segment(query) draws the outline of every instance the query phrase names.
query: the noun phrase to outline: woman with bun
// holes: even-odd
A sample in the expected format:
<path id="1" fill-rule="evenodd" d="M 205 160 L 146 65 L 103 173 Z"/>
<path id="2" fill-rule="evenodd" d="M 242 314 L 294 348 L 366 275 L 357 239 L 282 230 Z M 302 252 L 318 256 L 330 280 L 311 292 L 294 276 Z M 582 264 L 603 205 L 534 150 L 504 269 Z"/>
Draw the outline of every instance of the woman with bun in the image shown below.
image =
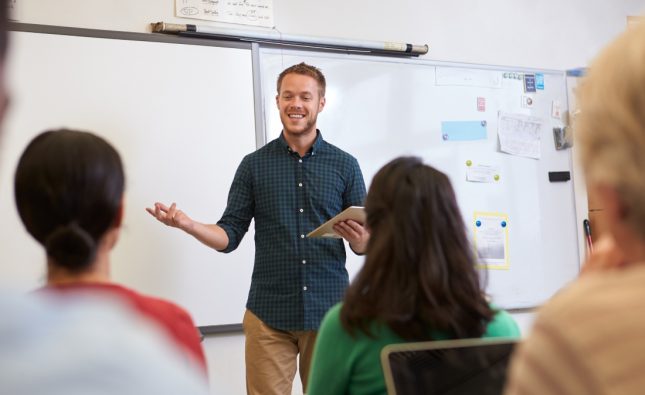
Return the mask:
<path id="1" fill-rule="evenodd" d="M 50 293 L 80 294 L 87 293 L 105 295 L 121 300 L 158 325 L 180 347 L 189 362 L 198 366 L 206 373 L 206 363 L 197 330 L 189 314 L 182 308 L 168 301 L 144 295 L 110 281 L 110 254 L 119 237 L 123 216 L 123 198 L 125 182 L 123 167 L 119 154 L 107 141 L 91 133 L 70 130 L 45 131 L 31 141 L 20 158 L 15 176 L 15 198 L 19 215 L 27 230 L 45 249 L 47 268 L 47 284 L 43 291 Z"/>

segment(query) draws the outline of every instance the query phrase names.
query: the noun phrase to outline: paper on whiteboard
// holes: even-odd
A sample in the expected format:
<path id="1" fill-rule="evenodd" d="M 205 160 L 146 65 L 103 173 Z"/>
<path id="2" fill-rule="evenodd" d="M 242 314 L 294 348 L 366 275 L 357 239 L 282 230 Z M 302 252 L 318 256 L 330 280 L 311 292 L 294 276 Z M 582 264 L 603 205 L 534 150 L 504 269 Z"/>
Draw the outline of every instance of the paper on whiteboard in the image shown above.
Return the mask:
<path id="1" fill-rule="evenodd" d="M 274 19 L 273 0 L 175 0 L 175 16 L 180 17 L 248 25 L 267 27 L 274 27 Z"/>
<path id="2" fill-rule="evenodd" d="M 466 179 L 470 182 L 492 183 L 493 182 L 499 180 L 499 169 L 497 166 L 482 164 L 473 164 L 467 168 Z"/>
<path id="3" fill-rule="evenodd" d="M 518 114 L 513 114 L 500 112 L 498 119 L 498 134 L 501 151 L 514 155 L 538 159 L 540 158 L 541 138 L 541 134 L 543 122 L 540 118 Z"/>
<path id="4" fill-rule="evenodd" d="M 482 266 L 491 269 L 509 269 L 508 244 L 508 218 L 507 214 L 483 212 L 474 212 L 474 233 L 475 245 L 479 260 Z"/>
<path id="5" fill-rule="evenodd" d="M 465 69 L 450 67 L 436 67 L 435 74 L 435 81 L 436 85 L 470 86 L 494 88 L 501 88 L 502 74 L 498 71 L 471 69 Z"/>

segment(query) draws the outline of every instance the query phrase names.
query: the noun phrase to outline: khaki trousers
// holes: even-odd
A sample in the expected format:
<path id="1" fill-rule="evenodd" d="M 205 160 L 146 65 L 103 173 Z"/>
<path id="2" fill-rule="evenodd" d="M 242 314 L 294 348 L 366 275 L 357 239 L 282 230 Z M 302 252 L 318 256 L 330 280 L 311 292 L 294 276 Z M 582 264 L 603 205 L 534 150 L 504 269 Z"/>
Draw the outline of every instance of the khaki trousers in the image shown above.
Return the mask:
<path id="1" fill-rule="evenodd" d="M 246 310 L 243 321 L 243 326 L 245 337 L 245 355 L 247 395 L 291 395 L 293 381 L 296 371 L 296 361 L 299 353 L 299 371 L 304 393 L 306 388 L 310 364 L 316 336 L 316 331 L 284 331 L 271 328 L 250 311 Z"/>

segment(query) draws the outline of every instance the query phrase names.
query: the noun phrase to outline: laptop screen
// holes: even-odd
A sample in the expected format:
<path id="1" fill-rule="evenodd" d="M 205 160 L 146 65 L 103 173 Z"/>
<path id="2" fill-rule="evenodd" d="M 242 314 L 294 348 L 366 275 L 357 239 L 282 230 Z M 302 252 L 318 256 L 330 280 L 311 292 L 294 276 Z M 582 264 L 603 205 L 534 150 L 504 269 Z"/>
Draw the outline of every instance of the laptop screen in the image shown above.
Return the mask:
<path id="1" fill-rule="evenodd" d="M 433 395 L 467 395 L 478 394 L 485 395 L 502 394 L 509 360 L 517 339 L 472 339 L 399 344 L 386 346 L 382 351 L 381 356 L 387 388 L 390 395 L 414 395 L 418 394 Z"/>

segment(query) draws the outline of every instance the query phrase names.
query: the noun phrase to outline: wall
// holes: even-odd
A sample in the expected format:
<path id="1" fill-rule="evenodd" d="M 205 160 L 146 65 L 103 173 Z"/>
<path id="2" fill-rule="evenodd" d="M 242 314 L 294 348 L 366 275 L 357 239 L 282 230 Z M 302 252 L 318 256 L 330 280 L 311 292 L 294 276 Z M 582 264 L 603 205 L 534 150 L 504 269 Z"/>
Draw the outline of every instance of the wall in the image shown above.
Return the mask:
<path id="1" fill-rule="evenodd" d="M 561 69 L 585 65 L 601 47 L 625 27 L 627 15 L 636 15 L 643 11 L 643 0 L 542 0 L 497 0 L 493 1 L 459 0 L 446 1 L 404 0 L 393 2 L 366 0 L 328 0 L 324 2 L 285 0 L 274 0 L 276 28 L 283 33 L 385 41 L 399 41 L 430 45 L 430 51 L 427 57 L 431 59 L 491 64 Z M 49 2 L 34 0 L 18 0 L 18 19 L 23 22 L 139 32 L 147 31 L 149 22 L 203 23 L 199 21 L 173 18 L 174 0 L 60 0 Z"/>
<path id="2" fill-rule="evenodd" d="M 643 11 L 643 0 L 543 0 L 500 0 L 492 1 L 464 0 L 439 1 L 419 0 L 380 1 L 368 0 L 328 0 L 323 2 L 286 0 L 274 0 L 276 28 L 283 33 L 384 41 L 398 41 L 430 45 L 429 59 L 542 68 L 565 69 L 586 65 L 597 52 L 626 26 L 626 15 L 637 15 Z M 56 1 L 18 0 L 16 17 L 20 22 L 139 32 L 148 31 L 150 22 L 203 23 L 173 18 L 174 0 L 60 0 Z M 208 337 L 204 342 L 210 366 L 212 393 L 244 394 L 243 337 L 238 334 Z M 526 331 L 532 320 L 532 314 L 516 314 L 521 326 Z M 299 393 L 296 382 L 294 393 Z"/>

